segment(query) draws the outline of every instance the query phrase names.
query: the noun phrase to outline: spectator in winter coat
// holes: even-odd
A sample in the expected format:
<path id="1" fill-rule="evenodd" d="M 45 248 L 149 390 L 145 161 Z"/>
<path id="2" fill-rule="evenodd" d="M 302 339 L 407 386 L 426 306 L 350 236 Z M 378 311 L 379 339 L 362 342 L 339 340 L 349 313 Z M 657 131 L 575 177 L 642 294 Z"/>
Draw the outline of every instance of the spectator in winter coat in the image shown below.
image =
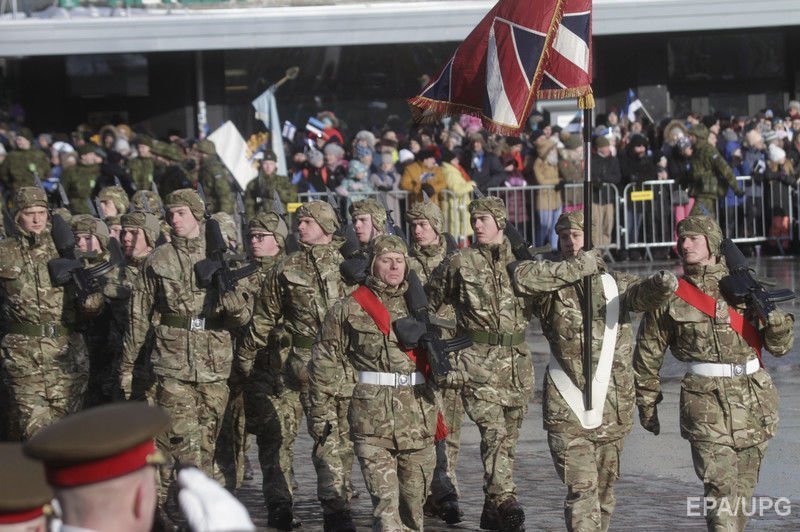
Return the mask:
<path id="1" fill-rule="evenodd" d="M 603 186 L 607 184 L 619 187 L 621 183 L 621 172 L 618 158 L 612 155 L 610 142 L 607 136 L 600 136 L 595 139 L 596 152 L 592 154 L 591 165 L 592 181 L 598 183 L 593 192 L 593 217 L 599 233 L 595 244 L 599 247 L 608 247 L 611 243 L 611 236 L 614 228 L 615 218 L 615 206 L 616 196 L 610 186 Z"/>
<path id="2" fill-rule="evenodd" d="M 465 166 L 471 178 L 485 194 L 490 187 L 499 187 L 503 186 L 505 179 L 505 174 L 498 157 L 486 149 L 486 141 L 480 133 L 475 133 L 470 137 L 471 151 L 469 155 Z"/>
<path id="3" fill-rule="evenodd" d="M 546 242 L 556 251 L 558 243 L 555 227 L 562 210 L 562 201 L 559 191 L 554 188 L 560 183 L 558 165 L 558 153 L 556 149 L 557 144 L 555 140 L 550 139 L 542 135 L 536 142 L 537 158 L 534 162 L 534 181 L 536 185 L 543 185 L 544 187 L 536 191 L 534 204 L 537 216 L 536 241 L 536 247 L 544 246 Z"/>

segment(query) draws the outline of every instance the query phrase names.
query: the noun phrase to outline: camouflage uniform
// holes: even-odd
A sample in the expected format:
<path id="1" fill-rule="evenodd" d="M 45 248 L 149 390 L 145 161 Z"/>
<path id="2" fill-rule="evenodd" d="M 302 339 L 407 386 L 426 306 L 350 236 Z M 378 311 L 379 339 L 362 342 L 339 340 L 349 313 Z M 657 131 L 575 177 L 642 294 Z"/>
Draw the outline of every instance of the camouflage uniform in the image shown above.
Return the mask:
<path id="1" fill-rule="evenodd" d="M 673 273 L 661 272 L 646 280 L 624 273 L 610 272 L 618 287 L 620 308 L 611 376 L 603 407 L 602 424 L 595 428 L 585 428 L 554 383 L 549 368 L 544 381 L 543 410 L 543 424 L 548 433 L 548 441 L 556 472 L 569 489 L 564 506 L 567 531 L 607 530 L 615 502 L 613 484 L 619 475 L 619 458 L 624 438 L 632 428 L 634 400 L 632 357 L 633 337 L 630 312 L 653 310 L 665 300 L 678 285 Z M 578 389 L 584 390 L 583 359 L 583 281 L 546 294 L 540 294 L 537 285 L 529 286 L 530 274 L 527 264 L 517 268 L 514 281 L 519 293 L 533 295 L 534 308 L 550 347 L 552 357 Z M 592 278 L 592 353 L 593 367 L 597 368 L 606 329 L 606 300 L 600 276 L 596 273 Z M 561 215 L 556 227 L 557 233 L 572 229 L 584 231 L 583 211 L 573 211 Z"/>
<path id="2" fill-rule="evenodd" d="M 691 170 L 688 195 L 696 200 L 691 212 L 692 215 L 700 215 L 704 214 L 716 216 L 718 199 L 725 197 L 729 186 L 738 195 L 745 195 L 738 185 L 731 168 L 716 148 L 707 142 L 708 130 L 704 125 L 700 124 L 693 127 L 691 132 L 696 138 L 693 147 L 693 152 L 690 160 Z"/>
<path id="3" fill-rule="evenodd" d="M 718 505 L 705 515 L 709 531 L 744 530 L 747 518 L 741 510 L 749 508 L 768 440 L 775 434 L 778 420 L 778 396 L 770 375 L 758 365 L 755 351 L 732 327 L 728 308 L 734 308 L 755 326 L 765 348 L 777 356 L 785 355 L 793 345 L 793 317 L 779 310 L 771 312 L 766 324 L 761 323 L 750 310 L 741 305 L 731 305 L 720 292 L 719 281 L 729 273 L 724 258 L 718 258 L 722 232 L 713 218 L 704 216 L 689 216 L 678 224 L 679 250 L 683 239 L 692 235 L 705 235 L 712 258 L 717 256 L 717 262 L 708 265 L 684 264 L 683 279 L 716 300 L 716 317 L 712 319 L 676 295 L 656 310 L 645 314 L 639 330 L 634 360 L 636 398 L 642 426 L 658 435 L 659 428 L 656 405 L 662 399 L 659 373 L 667 346 L 678 360 L 692 364 L 690 370 L 681 381 L 680 420 L 681 435 L 690 441 L 695 471 L 704 484 L 704 496 Z M 713 368 L 726 367 L 732 376 L 706 376 L 699 363 L 714 364 Z M 749 360 L 754 368 L 744 369 Z"/>
<path id="4" fill-rule="evenodd" d="M 457 501 L 459 495 L 456 471 L 460 447 L 460 437 L 464 414 L 464 408 L 460 390 L 448 388 L 436 389 L 439 407 L 449 434 L 444 440 L 436 442 L 436 467 L 432 481 L 430 498 L 426 503 L 426 511 L 438 513 L 448 522 L 457 522 L 454 517 L 460 518 L 460 510 L 455 505 L 452 510 L 452 517 L 443 512 L 446 504 Z M 406 218 L 409 223 L 415 220 L 425 219 L 440 236 L 437 244 L 424 247 L 414 242 L 412 246 L 408 263 L 409 270 L 414 270 L 422 283 L 426 283 L 435 270 L 448 254 L 448 245 L 445 237 L 441 235 L 443 230 L 443 217 L 440 208 L 432 202 L 418 202 L 406 212 Z M 455 309 L 450 305 L 443 305 L 437 313 L 438 317 L 455 322 Z M 452 337 L 454 332 L 442 329 L 442 338 Z"/>
<path id="5" fill-rule="evenodd" d="M 153 385 L 155 381 L 150 356 L 153 339 L 153 330 L 150 322 L 158 323 L 158 313 L 149 316 L 151 309 L 145 307 L 143 269 L 147 257 L 128 258 L 123 272 L 123 283 L 131 293 L 127 303 L 126 327 L 124 333 L 122 353 L 115 366 L 119 391 L 117 395 L 126 400 L 146 400 L 153 405 L 154 399 Z M 160 225 L 158 219 L 150 213 L 136 211 L 122 216 L 121 223 L 123 228 L 139 228 L 143 229 L 148 245 L 155 250 L 160 233 Z"/>
<path id="6" fill-rule="evenodd" d="M 260 168 L 257 177 L 249 182 L 246 187 L 244 194 L 244 199 L 246 212 L 248 219 L 253 219 L 259 212 L 271 211 L 275 192 L 277 192 L 280 199 L 284 206 L 288 203 L 297 201 L 297 193 L 296 189 L 287 176 L 279 175 L 275 173 L 268 175 Z M 270 151 L 265 154 L 265 160 L 276 160 L 274 153 Z"/>
<path id="7" fill-rule="evenodd" d="M 8 439 L 27 439 L 37 430 L 83 407 L 89 370 L 89 362 L 83 337 L 75 328 L 80 322 L 80 311 L 96 310 L 79 303 L 75 287 L 70 285 L 65 288 L 52 286 L 47 266 L 48 260 L 59 257 L 50 234 L 50 225 L 38 234 L 29 234 L 16 222 L 16 236 L 0 242 L 0 297 L 4 335 L 0 344 L 2 355 L 2 387 L 9 409 Z M 15 202 L 19 209 L 47 206 L 47 197 L 40 188 L 24 187 L 18 191 Z"/>
<path id="8" fill-rule="evenodd" d="M 173 422 L 171 429 L 156 441 L 167 458 L 167 470 L 162 472 L 162 488 L 166 488 L 172 477 L 176 462 L 192 462 L 209 475 L 221 476 L 214 469 L 214 449 L 228 396 L 227 379 L 234 361 L 231 335 L 229 331 L 245 325 L 250 318 L 250 309 L 240 289 L 221 295 L 215 287 L 207 289 L 198 287 L 193 266 L 205 257 L 204 224 L 200 225 L 200 237 L 188 238 L 173 234 L 171 242 L 154 250 L 144 264 L 144 290 L 142 296 L 142 306 L 147 309 L 148 320 L 157 312 L 160 322 L 154 326 L 151 360 L 155 377 L 155 402 L 169 412 Z M 169 194 L 166 207 L 188 206 L 197 220 L 203 218 L 204 204 L 194 190 L 182 189 Z M 137 353 L 141 348 L 135 345 L 128 353 Z M 167 494 L 166 489 L 161 489 L 162 500 Z"/>
<path id="9" fill-rule="evenodd" d="M 0 181 L 6 186 L 6 190 L 10 198 L 21 187 L 34 185 L 36 175 L 42 182 L 48 177 L 50 170 L 50 164 L 47 155 L 39 149 L 29 149 L 23 150 L 17 149 L 10 152 L 0 166 Z"/>
<path id="10" fill-rule="evenodd" d="M 158 168 L 157 174 L 154 177 L 160 195 L 163 201 L 172 192 L 180 189 L 193 187 L 197 179 L 193 179 L 186 167 L 185 155 L 181 147 L 167 142 L 154 142 L 152 152 L 162 158 L 166 163 L 162 168 Z"/>
<path id="11" fill-rule="evenodd" d="M 501 244 L 478 244 L 474 247 L 458 251 L 438 269 L 428 284 L 430 309 L 437 310 L 444 302 L 454 305 L 458 318 L 458 332 L 471 337 L 475 345 L 457 354 L 455 376 L 463 375 L 466 380 L 463 392 L 465 410 L 481 431 L 481 455 L 484 467 L 484 491 L 486 496 L 482 524 L 495 525 L 498 511 L 501 519 L 507 510 L 512 526 L 520 526 L 523 517 L 516 501 L 516 488 L 512 478 L 515 450 L 519 432 L 533 388 L 533 368 L 530 354 L 525 341 L 525 332 L 532 313 L 530 301 L 514 292 L 506 267 L 515 260 L 508 238 L 504 238 Z M 597 271 L 593 255 L 585 255 L 580 261 L 559 263 L 531 262 L 526 266 L 530 271 L 533 290 L 552 291 L 578 280 L 585 274 Z M 491 214 L 501 230 L 505 226 L 507 214 L 504 203 L 499 198 L 489 197 L 473 201 L 470 205 L 470 215 Z"/>
<path id="12" fill-rule="evenodd" d="M 373 531 L 423 530 L 423 506 L 435 464 L 434 439 L 437 421 L 435 397 L 430 383 L 424 381 L 413 385 L 399 385 L 355 384 L 351 403 L 351 433 L 364 478 L 373 502 Z M 335 304 L 327 314 L 309 366 L 310 396 L 310 427 L 317 443 L 323 435 L 327 423 L 336 424 L 336 403 L 340 388 L 350 385 L 342 368 L 349 367 L 362 377 L 364 372 L 407 375 L 419 372 L 418 366 L 399 344 L 392 330 L 385 336 L 373 319 L 352 296 Z M 409 315 L 404 297 L 407 284 L 392 288 L 370 274 L 365 284 L 385 307 L 391 320 Z M 389 252 L 406 253 L 405 244 L 397 236 L 380 236 L 373 243 L 374 256 Z"/>
<path id="13" fill-rule="evenodd" d="M 206 154 L 199 166 L 199 181 L 202 185 L 207 199 L 209 212 L 225 212 L 230 214 L 234 213 L 234 203 L 231 188 L 232 176 L 217 154 L 214 143 L 208 139 L 197 142 L 196 150 Z"/>
<path id="14" fill-rule="evenodd" d="M 339 269 L 341 240 L 335 237 L 329 244 L 309 245 L 301 242 L 299 251 L 289 255 L 271 271 L 255 304 L 251 334 L 246 347 L 252 351 L 270 347 L 270 335 L 282 319 L 286 333 L 291 337 L 292 345 L 286 362 L 284 376 L 287 409 L 280 413 L 287 421 L 293 414 L 295 401 L 301 402 L 308 417 L 309 412 L 307 364 L 311 357 L 311 350 L 326 313 L 335 302 L 349 294 L 350 290 L 342 278 Z M 312 456 L 317 475 L 317 490 L 325 515 L 331 515 L 349 512 L 351 495 L 350 478 L 353 458 L 347 411 L 353 383 L 352 373 L 348 372 L 334 404 L 337 420 L 325 445 Z M 332 234 L 339 225 L 332 208 L 326 202 L 314 201 L 300 207 L 294 216 L 298 218 L 306 216 L 314 218 L 327 234 Z M 287 431 L 298 427 L 288 420 L 284 446 L 291 447 L 297 434 Z M 291 490 L 287 487 L 280 497 L 291 496 Z M 291 464 L 282 464 L 286 472 L 290 470 Z M 274 501 L 285 504 L 292 499 Z"/>
<path id="15" fill-rule="evenodd" d="M 151 190 L 138 190 L 132 195 L 130 207 L 132 211 L 136 211 L 147 212 L 154 215 L 159 221 L 161 228 L 161 232 L 160 236 L 162 242 L 167 242 L 170 237 L 171 228 L 164 218 L 164 212 L 162 200 L 158 194 Z"/>
<path id="16" fill-rule="evenodd" d="M 89 202 L 93 191 L 101 172 L 99 164 L 85 164 L 79 161 L 77 165 L 66 169 L 61 177 L 61 184 L 68 198 L 70 203 L 69 207 L 73 214 L 90 214 Z M 92 143 L 81 146 L 77 151 L 81 155 L 99 150 L 98 146 Z"/>
<path id="17" fill-rule="evenodd" d="M 156 164 L 152 157 L 143 157 L 139 156 L 127 160 L 126 165 L 130 175 L 131 179 L 137 190 L 150 190 L 157 169 Z M 135 139 L 135 145 L 146 145 L 152 149 L 153 143 L 151 138 L 144 136 L 140 136 Z"/>

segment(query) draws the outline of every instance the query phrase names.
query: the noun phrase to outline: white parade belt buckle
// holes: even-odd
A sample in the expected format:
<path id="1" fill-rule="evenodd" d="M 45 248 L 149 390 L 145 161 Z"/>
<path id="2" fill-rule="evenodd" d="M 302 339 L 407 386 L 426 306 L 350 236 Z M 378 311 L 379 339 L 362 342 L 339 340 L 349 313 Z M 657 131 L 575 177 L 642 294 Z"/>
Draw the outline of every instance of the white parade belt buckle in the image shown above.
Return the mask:
<path id="1" fill-rule="evenodd" d="M 408 384 L 409 380 L 409 376 L 404 374 L 401 374 L 396 377 L 398 385 L 402 386 L 406 386 Z"/>
<path id="2" fill-rule="evenodd" d="M 731 364 L 732 370 L 732 375 L 735 376 L 740 376 L 744 374 L 745 372 L 745 365 L 743 364 Z"/>
<path id="3" fill-rule="evenodd" d="M 192 331 L 205 330 L 205 318 L 198 317 L 190 319 L 190 330 Z"/>

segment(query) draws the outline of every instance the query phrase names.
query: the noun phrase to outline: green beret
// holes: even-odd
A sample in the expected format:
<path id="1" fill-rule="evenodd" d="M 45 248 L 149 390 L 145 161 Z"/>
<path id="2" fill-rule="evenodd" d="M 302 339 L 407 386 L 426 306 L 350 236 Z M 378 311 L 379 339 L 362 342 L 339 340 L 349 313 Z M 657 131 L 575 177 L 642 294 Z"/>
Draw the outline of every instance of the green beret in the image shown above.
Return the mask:
<path id="1" fill-rule="evenodd" d="M 254 231 L 265 231 L 273 234 L 282 247 L 288 234 L 288 228 L 284 220 L 278 214 L 271 212 L 262 212 L 249 221 L 248 227 L 250 234 Z"/>
<path id="2" fill-rule="evenodd" d="M 507 217 L 508 216 L 504 201 L 500 198 L 495 196 L 486 196 L 471 201 L 468 208 L 471 218 L 477 214 L 488 214 L 492 216 L 501 230 L 505 228 Z"/>
<path id="3" fill-rule="evenodd" d="M 304 217 L 310 217 L 314 219 L 327 234 L 333 234 L 339 227 L 339 220 L 331 205 L 326 202 L 318 200 L 314 200 L 303 204 L 296 210 L 295 215 L 297 219 Z"/>
<path id="4" fill-rule="evenodd" d="M 90 153 L 94 153 L 99 156 L 105 159 L 107 155 L 105 151 L 101 147 L 96 144 L 92 142 L 88 142 L 78 147 L 77 151 L 80 156 Z"/>
<path id="5" fill-rule="evenodd" d="M 443 215 L 441 210 L 434 202 L 417 202 L 410 207 L 406 213 L 406 220 L 410 223 L 416 220 L 423 219 L 427 220 L 436 233 L 441 234 L 443 226 Z"/>
<path id="6" fill-rule="evenodd" d="M 141 402 L 120 402 L 88 409 L 66 417 L 42 429 L 24 444 L 23 448 L 26 455 L 44 462 L 48 482 L 53 487 L 70 488 L 118 478 L 147 466 L 163 463 L 163 457 L 156 449 L 153 438 L 167 430 L 171 424 L 169 416 L 161 408 L 153 407 Z"/>
<path id="7" fill-rule="evenodd" d="M 169 209 L 175 207 L 185 206 L 190 208 L 191 212 L 198 221 L 203 219 L 205 214 L 205 204 L 199 194 L 194 189 L 188 188 L 173 191 L 166 197 L 166 208 Z"/>
<path id="8" fill-rule="evenodd" d="M 184 154 L 181 148 L 174 144 L 166 142 L 155 142 L 152 148 L 153 153 L 159 156 L 174 162 L 181 162 L 184 158 Z"/>
<path id="9" fill-rule="evenodd" d="M 134 140 L 134 145 L 144 145 L 153 148 L 154 144 L 153 138 L 145 134 L 138 135 Z"/>
<path id="10" fill-rule="evenodd" d="M 688 236 L 702 235 L 706 237 L 710 254 L 715 257 L 718 257 L 720 253 L 720 248 L 723 237 L 720 226 L 714 218 L 703 215 L 693 215 L 685 218 L 678 223 L 677 228 L 678 237 L 679 241 Z M 680 252 L 680 246 L 678 248 Z"/>
<path id="11" fill-rule="evenodd" d="M 355 220 L 355 217 L 359 215 L 370 215 L 373 225 L 380 230 L 381 230 L 385 227 L 387 218 L 386 210 L 375 198 L 367 198 L 362 200 L 352 202 L 349 208 L 351 219 Z"/>
<path id="12" fill-rule="evenodd" d="M 31 129 L 27 127 L 24 127 L 17 131 L 16 136 L 18 137 L 22 137 L 26 139 L 30 142 L 34 142 L 34 137 L 33 133 Z"/>
<path id="13" fill-rule="evenodd" d="M 42 515 L 45 511 L 49 511 L 48 504 L 54 496 L 46 481 L 44 468 L 41 462 L 32 459 L 24 455 L 21 443 L 0 443 L 0 523 L 5 524 L 24 523 Z"/>
<path id="14" fill-rule="evenodd" d="M 274 151 L 270 149 L 266 149 L 263 153 L 263 161 L 270 161 L 277 162 L 277 157 Z"/>

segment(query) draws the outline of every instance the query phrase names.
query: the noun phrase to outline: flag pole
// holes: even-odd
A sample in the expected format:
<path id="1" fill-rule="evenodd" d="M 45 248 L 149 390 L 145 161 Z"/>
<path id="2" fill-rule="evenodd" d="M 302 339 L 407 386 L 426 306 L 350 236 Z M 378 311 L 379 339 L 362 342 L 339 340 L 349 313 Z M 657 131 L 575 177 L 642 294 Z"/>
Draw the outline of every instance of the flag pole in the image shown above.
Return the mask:
<path id="1" fill-rule="evenodd" d="M 584 304 L 583 313 L 584 318 L 583 323 L 583 351 L 582 362 L 584 382 L 583 397 L 585 410 L 592 410 L 592 385 L 593 373 L 592 350 L 592 304 L 591 275 L 586 275 L 583 281 Z M 593 114 L 593 107 L 583 109 L 584 174 L 584 251 L 589 252 L 592 248 L 592 202 L 591 151 L 591 137 Z"/>

